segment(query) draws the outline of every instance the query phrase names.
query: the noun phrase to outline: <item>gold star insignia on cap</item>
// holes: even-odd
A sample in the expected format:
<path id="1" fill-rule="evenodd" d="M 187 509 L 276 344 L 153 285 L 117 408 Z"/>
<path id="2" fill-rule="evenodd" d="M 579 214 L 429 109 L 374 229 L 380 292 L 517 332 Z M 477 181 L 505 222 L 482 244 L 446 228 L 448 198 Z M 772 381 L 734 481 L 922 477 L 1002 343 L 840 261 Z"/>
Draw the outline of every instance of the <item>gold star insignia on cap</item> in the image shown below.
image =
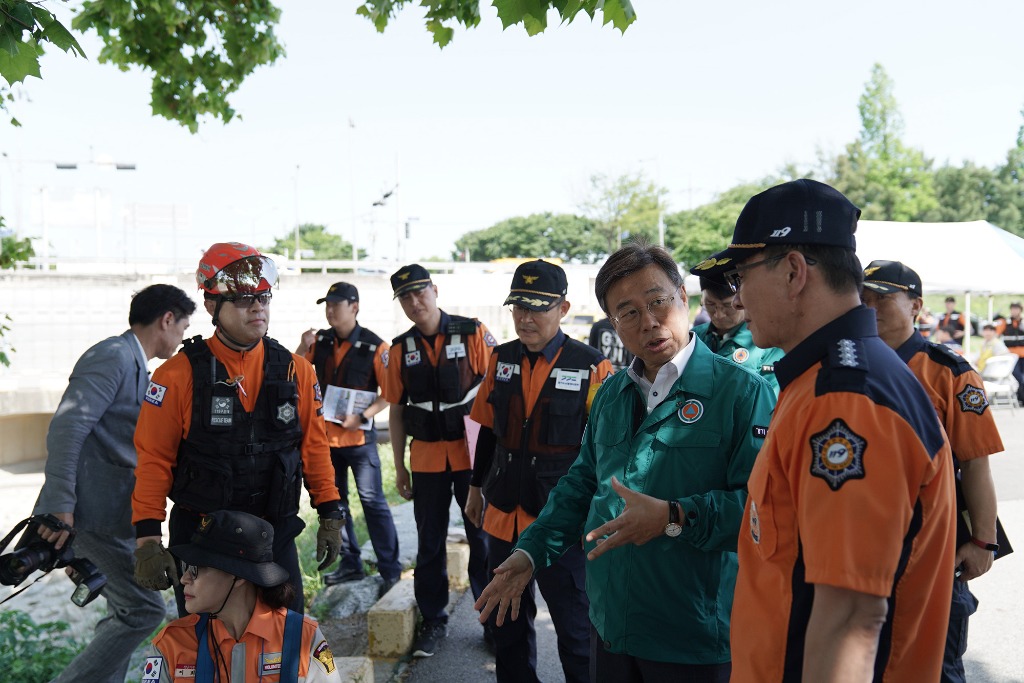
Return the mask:
<path id="1" fill-rule="evenodd" d="M 532 285 L 538 278 L 539 280 L 539 276 L 535 276 L 525 275 L 523 277 L 525 284 L 530 285 Z"/>
<path id="2" fill-rule="evenodd" d="M 398 279 L 403 281 L 408 279 L 410 275 L 410 272 L 406 272 L 398 275 Z"/>
<path id="3" fill-rule="evenodd" d="M 873 274 L 875 272 L 880 269 L 880 265 L 875 267 L 870 267 L 866 269 L 865 268 L 864 274 L 865 276 L 869 276 Z"/>

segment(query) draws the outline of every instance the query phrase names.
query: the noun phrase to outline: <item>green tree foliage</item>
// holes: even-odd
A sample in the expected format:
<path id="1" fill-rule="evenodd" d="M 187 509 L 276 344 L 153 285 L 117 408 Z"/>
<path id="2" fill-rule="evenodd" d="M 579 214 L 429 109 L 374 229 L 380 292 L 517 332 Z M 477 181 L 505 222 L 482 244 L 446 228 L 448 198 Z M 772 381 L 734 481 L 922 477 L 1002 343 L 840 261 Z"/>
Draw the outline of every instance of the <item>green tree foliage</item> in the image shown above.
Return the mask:
<path id="1" fill-rule="evenodd" d="M 977 166 L 970 162 L 966 162 L 960 167 L 945 165 L 934 172 L 934 186 L 939 206 L 937 210 L 939 221 L 960 221 L 987 220 L 997 224 L 1000 211 L 999 201 L 1001 193 L 1000 181 L 996 172 L 991 169 Z"/>
<path id="2" fill-rule="evenodd" d="M 340 236 L 329 232 L 324 225 L 307 223 L 299 226 L 299 248 L 303 250 L 311 250 L 314 254 L 313 258 L 317 260 L 352 260 L 352 245 Z M 261 251 L 265 250 L 272 253 L 295 255 L 296 247 L 294 232 L 289 232 L 286 236 L 275 238 L 274 244 L 269 247 L 261 247 Z M 364 250 L 359 249 L 359 258 L 365 258 L 366 254 Z"/>
<path id="3" fill-rule="evenodd" d="M 496 9 L 504 28 L 521 23 L 530 36 L 543 32 L 547 27 L 548 10 L 555 9 L 564 23 L 571 23 L 581 11 L 593 19 L 599 10 L 603 13 L 603 24 L 610 23 L 623 32 L 637 18 L 630 0 L 493 0 L 492 4 Z M 443 48 L 454 38 L 454 26 L 460 24 L 468 28 L 476 27 L 480 22 L 479 0 L 421 0 L 418 4 L 426 9 L 425 24 L 427 29 L 433 36 L 434 42 Z M 371 21 L 379 32 L 383 32 L 402 7 L 413 0 L 367 0 L 355 11 Z"/>
<path id="4" fill-rule="evenodd" d="M 1003 228 L 1024 237 L 1024 122 L 1018 130 L 1015 146 L 1008 151 L 1006 163 L 995 170 L 999 181 L 998 189 L 999 197 L 994 203 L 998 206 L 994 216 L 990 221 Z M 1024 119 L 1024 108 L 1020 112 Z"/>
<path id="5" fill-rule="evenodd" d="M 664 198 L 667 194 L 667 190 L 646 179 L 643 173 L 635 173 L 612 178 L 603 174 L 591 175 L 589 193 L 579 207 L 582 213 L 594 222 L 594 229 L 603 240 L 604 254 L 610 254 L 621 246 L 622 240 L 629 237 L 643 237 L 650 241 L 657 241 L 659 217 L 665 210 Z"/>
<path id="6" fill-rule="evenodd" d="M 453 259 L 462 260 L 468 252 L 470 260 L 487 261 L 502 258 L 559 258 L 566 261 L 594 262 L 604 250 L 604 240 L 597 234 L 593 221 L 572 214 L 555 214 L 548 212 L 524 217 L 510 218 L 485 229 L 466 233 L 455 242 L 456 250 L 453 254 Z"/>
<path id="7" fill-rule="evenodd" d="M 0 269 L 10 269 L 20 262 L 25 262 L 35 254 L 29 238 L 19 239 L 12 236 L 2 236 L 0 240 Z M 8 314 L 0 312 L 0 365 L 9 367 L 11 363 L 8 351 L 13 352 L 17 349 L 8 346 L 2 341 L 11 328 L 6 324 L 12 320 Z M 0 234 L 5 234 L 4 219 L 0 216 Z"/>
<path id="8" fill-rule="evenodd" d="M 861 122 L 860 138 L 847 146 L 846 153 L 837 157 L 834 164 L 832 184 L 862 209 L 862 218 L 871 220 L 922 221 L 939 219 L 938 205 L 932 181 L 931 162 L 921 151 L 905 146 L 901 139 L 903 123 L 893 91 L 893 83 L 880 64 L 875 64 L 858 104 Z"/>
<path id="9" fill-rule="evenodd" d="M 768 177 L 756 183 L 739 185 L 717 195 L 711 202 L 693 209 L 665 215 L 666 243 L 673 246 L 673 256 L 682 265 L 688 269 L 708 256 L 725 248 L 728 244 L 740 212 L 750 197 L 778 183 L 781 179 Z"/>

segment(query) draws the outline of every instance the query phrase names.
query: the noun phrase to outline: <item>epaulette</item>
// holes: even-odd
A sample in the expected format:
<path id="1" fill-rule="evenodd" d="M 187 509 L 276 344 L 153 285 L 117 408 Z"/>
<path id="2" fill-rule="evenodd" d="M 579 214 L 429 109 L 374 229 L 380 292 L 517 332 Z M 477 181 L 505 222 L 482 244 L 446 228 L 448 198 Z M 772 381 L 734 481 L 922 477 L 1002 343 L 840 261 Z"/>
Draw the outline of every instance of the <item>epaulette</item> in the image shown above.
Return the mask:
<path id="1" fill-rule="evenodd" d="M 466 320 L 452 320 L 448 325 L 446 331 L 446 336 L 459 335 L 466 335 L 473 334 L 477 331 L 479 323 L 474 319 L 468 319 Z"/>
<path id="2" fill-rule="evenodd" d="M 953 372 L 954 376 L 958 376 L 972 369 L 970 363 L 964 357 L 957 353 L 947 345 L 933 342 L 926 342 L 925 347 L 930 360 L 948 368 Z"/>
<path id="3" fill-rule="evenodd" d="M 841 339 L 830 342 L 828 353 L 828 366 L 836 369 L 854 369 L 864 371 L 869 370 L 863 340 L 859 339 Z"/>

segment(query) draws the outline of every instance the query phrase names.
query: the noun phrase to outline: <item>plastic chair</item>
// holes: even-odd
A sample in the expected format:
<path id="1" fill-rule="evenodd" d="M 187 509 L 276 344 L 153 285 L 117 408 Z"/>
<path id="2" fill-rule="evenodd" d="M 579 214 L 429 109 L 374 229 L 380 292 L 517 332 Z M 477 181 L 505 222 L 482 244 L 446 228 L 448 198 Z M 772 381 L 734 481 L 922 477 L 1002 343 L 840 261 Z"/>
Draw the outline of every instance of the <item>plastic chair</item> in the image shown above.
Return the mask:
<path id="1" fill-rule="evenodd" d="M 1011 354 L 1002 354 L 988 359 L 981 374 L 984 384 L 984 388 L 990 403 L 994 407 L 1002 405 L 1009 406 L 1015 412 L 1017 402 L 1016 395 L 1018 384 L 1016 380 L 1012 375 L 1013 370 L 1018 360 L 1018 356 Z"/>

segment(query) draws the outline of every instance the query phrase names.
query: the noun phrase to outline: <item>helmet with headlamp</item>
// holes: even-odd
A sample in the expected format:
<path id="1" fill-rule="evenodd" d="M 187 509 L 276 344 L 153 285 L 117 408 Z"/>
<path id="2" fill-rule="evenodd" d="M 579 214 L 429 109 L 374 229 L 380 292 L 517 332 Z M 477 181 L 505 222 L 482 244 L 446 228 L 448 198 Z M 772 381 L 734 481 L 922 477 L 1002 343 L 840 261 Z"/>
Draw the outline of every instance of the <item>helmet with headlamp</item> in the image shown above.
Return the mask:
<path id="1" fill-rule="evenodd" d="M 276 266 L 272 260 L 264 256 L 254 247 L 239 242 L 215 243 L 201 257 L 196 273 L 196 278 L 199 288 L 208 294 L 228 298 L 241 294 L 251 294 L 269 290 L 278 283 L 278 272 Z"/>

